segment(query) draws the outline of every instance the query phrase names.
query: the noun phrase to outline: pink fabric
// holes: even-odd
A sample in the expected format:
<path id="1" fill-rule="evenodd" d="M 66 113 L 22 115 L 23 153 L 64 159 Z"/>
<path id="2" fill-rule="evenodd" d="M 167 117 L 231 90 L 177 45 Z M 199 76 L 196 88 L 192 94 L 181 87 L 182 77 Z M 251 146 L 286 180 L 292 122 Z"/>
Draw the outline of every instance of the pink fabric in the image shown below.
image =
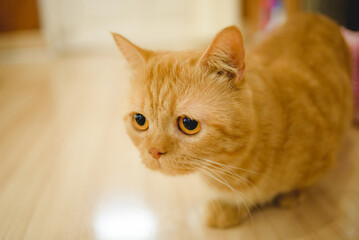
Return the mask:
<path id="1" fill-rule="evenodd" d="M 342 32 L 345 39 L 351 51 L 352 59 L 352 82 L 354 98 L 354 120 L 358 125 L 359 123 L 359 32 L 355 32 L 342 28 Z"/>

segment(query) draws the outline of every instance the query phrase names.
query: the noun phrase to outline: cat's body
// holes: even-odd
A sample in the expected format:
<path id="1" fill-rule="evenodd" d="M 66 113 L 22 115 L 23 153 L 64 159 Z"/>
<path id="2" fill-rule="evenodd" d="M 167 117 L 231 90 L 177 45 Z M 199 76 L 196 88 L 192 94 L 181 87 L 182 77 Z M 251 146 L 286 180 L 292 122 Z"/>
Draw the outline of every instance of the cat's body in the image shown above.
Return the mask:
<path id="1" fill-rule="evenodd" d="M 338 26 L 324 17 L 304 14 L 293 19 L 273 34 L 263 43 L 247 55 L 246 62 L 246 73 L 244 77 L 250 93 L 248 97 L 252 99 L 253 115 L 247 120 L 254 123 L 251 135 L 253 144 L 238 157 L 242 161 L 254 166 L 248 168 L 268 175 L 268 179 L 261 175 L 251 177 L 257 182 L 256 187 L 266 189 L 267 197 L 261 196 L 254 202 L 271 200 L 279 192 L 286 192 L 295 189 L 301 189 L 311 184 L 328 169 L 336 158 L 343 132 L 348 126 L 352 118 L 352 97 L 350 85 L 350 56 Z"/>
<path id="2" fill-rule="evenodd" d="M 206 51 L 198 51 L 177 53 L 165 52 L 156 53 L 138 48 L 119 35 L 114 35 L 115 39 L 126 58 L 135 69 L 132 84 L 131 110 L 126 119 L 128 132 L 131 138 L 140 151 L 144 163 L 152 169 L 161 171 L 168 174 L 182 174 L 198 170 L 210 185 L 218 190 L 220 200 L 207 206 L 207 225 L 224 227 L 234 225 L 246 217 L 251 207 L 271 201 L 278 195 L 302 190 L 311 185 L 331 167 L 335 160 L 342 136 L 351 119 L 352 103 L 350 84 L 350 69 L 349 52 L 337 25 L 324 17 L 310 14 L 300 14 L 289 21 L 244 58 L 243 43 L 239 32 L 233 27 L 225 29 L 218 35 Z M 186 116 L 199 122 L 201 130 L 192 135 L 187 135 L 179 130 L 179 116 Z M 149 124 L 144 131 L 133 128 L 132 113 L 141 113 Z"/>

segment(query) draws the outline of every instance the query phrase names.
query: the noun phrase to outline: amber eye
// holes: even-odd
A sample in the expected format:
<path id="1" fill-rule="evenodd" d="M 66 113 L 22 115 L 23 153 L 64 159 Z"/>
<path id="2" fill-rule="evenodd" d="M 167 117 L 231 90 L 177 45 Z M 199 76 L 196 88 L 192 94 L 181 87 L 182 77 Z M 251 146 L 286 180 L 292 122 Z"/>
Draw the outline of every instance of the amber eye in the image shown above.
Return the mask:
<path id="1" fill-rule="evenodd" d="M 146 118 L 142 114 L 138 113 L 134 113 L 133 115 L 132 113 L 132 123 L 134 127 L 138 130 L 143 131 L 148 129 L 149 124 Z"/>
<path id="2" fill-rule="evenodd" d="M 186 134 L 191 135 L 195 134 L 199 131 L 201 127 L 199 122 L 186 116 L 182 116 L 178 118 L 178 126 L 181 131 Z"/>

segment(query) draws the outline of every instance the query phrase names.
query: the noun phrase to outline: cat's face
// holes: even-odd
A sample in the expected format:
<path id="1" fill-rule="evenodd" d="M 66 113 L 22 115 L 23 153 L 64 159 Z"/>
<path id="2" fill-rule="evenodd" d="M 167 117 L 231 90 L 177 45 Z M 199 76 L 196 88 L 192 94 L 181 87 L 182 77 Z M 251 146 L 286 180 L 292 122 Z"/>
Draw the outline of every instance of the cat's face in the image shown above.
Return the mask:
<path id="1" fill-rule="evenodd" d="M 140 152 L 143 163 L 151 169 L 174 175 L 189 173 L 205 167 L 204 159 L 214 161 L 221 159 L 227 154 L 231 154 L 244 147 L 246 136 L 246 102 L 248 91 L 242 83 L 244 65 L 242 53 L 234 54 L 232 45 L 224 46 L 223 40 L 219 43 L 222 51 L 218 53 L 218 38 L 223 38 L 223 31 L 233 39 L 236 45 L 233 49 L 243 51 L 242 40 L 238 30 L 231 28 L 220 32 L 205 53 L 197 52 L 163 52 L 155 53 L 138 48 L 119 35 L 114 35 L 116 41 L 124 55 L 133 67 L 133 75 L 131 83 L 128 112 L 125 117 L 125 122 L 128 134 Z"/>

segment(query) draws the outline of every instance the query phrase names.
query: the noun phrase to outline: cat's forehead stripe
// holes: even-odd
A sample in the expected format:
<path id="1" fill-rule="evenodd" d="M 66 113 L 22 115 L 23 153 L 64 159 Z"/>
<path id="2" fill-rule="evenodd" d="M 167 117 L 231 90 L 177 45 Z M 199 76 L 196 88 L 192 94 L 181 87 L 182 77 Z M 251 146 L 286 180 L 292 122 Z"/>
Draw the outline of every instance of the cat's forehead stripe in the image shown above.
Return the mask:
<path id="1" fill-rule="evenodd" d="M 183 79 L 185 74 L 180 74 L 184 72 L 181 65 L 178 61 L 165 61 L 162 59 L 158 59 L 158 61 L 153 61 L 149 64 L 147 78 L 145 83 L 146 85 L 146 89 L 150 98 L 149 105 L 152 110 L 155 111 L 161 110 L 162 111 L 169 111 L 169 113 L 173 112 L 174 107 L 176 103 L 176 99 L 181 97 L 184 88 L 183 83 L 186 79 Z"/>

